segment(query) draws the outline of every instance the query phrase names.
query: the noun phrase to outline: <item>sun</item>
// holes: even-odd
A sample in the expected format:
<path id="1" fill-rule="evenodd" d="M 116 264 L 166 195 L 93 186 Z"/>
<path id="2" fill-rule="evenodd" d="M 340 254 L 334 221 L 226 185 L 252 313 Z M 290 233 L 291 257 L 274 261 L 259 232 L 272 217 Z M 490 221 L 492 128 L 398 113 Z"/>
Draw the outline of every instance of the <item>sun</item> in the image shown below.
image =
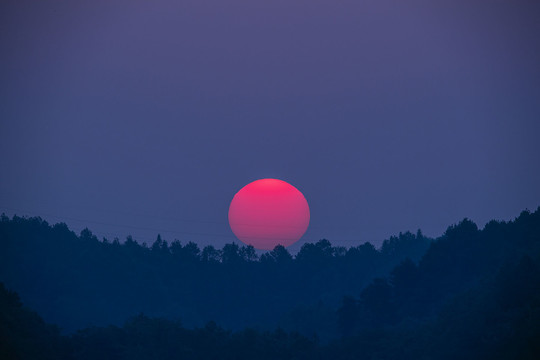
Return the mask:
<path id="1" fill-rule="evenodd" d="M 310 211 L 307 201 L 302 193 L 292 185 L 284 181 L 276 179 L 261 179 L 250 183 L 237 192 L 230 204 L 228 216 L 230 227 L 239 240 L 258 249 L 271 250 L 277 245 L 290 246 L 301 238 L 307 230 L 310 219 Z"/>

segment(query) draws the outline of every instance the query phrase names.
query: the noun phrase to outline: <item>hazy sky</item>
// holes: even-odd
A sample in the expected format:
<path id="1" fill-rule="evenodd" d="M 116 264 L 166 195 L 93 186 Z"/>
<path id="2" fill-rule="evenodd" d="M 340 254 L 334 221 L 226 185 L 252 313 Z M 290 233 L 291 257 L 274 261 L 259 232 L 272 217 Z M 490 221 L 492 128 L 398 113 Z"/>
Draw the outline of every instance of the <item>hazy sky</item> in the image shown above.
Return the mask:
<path id="1" fill-rule="evenodd" d="M 292 252 L 304 242 L 327 238 L 337 245 L 352 246 L 368 240 L 376 244 L 400 231 L 422 229 L 427 235 L 439 236 L 447 226 L 467 216 L 481 225 L 491 218 L 509 220 L 526 208 L 533 210 L 540 205 L 540 1 L 511 0 L 369 1 L 355 0 L 302 0 L 6 1 L 0 3 L 0 212 L 42 216 L 51 222 L 63 221 L 78 231 L 87 226 L 102 238 L 133 234 L 136 240 L 152 242 L 159 231 L 166 240 L 194 241 L 219 247 L 235 239 L 227 224 L 228 205 L 239 188 L 256 179 L 271 177 L 288 181 L 304 193 L 311 207 L 311 227 Z"/>

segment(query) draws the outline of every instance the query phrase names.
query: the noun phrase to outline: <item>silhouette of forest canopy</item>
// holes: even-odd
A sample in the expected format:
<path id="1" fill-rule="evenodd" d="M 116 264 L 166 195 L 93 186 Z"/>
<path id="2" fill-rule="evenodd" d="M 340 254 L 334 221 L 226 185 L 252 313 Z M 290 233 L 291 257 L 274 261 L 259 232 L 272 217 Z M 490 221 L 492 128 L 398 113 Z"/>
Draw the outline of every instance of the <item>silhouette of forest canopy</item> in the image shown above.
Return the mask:
<path id="1" fill-rule="evenodd" d="M 86 228 L 78 236 L 62 223 L 51 226 L 40 218 L 23 218 L 14 216 L 11 220 L 4 216 L 0 220 L 0 234 L 4 251 L 0 256 L 0 280 L 20 294 L 29 306 L 39 312 L 46 320 L 60 325 L 64 330 L 71 331 L 92 325 L 122 324 L 126 318 L 142 312 L 147 315 L 181 320 L 185 326 L 200 326 L 209 321 L 214 321 L 229 329 L 240 329 L 246 326 L 255 326 L 272 329 L 278 326 L 311 334 L 315 331 L 324 337 L 335 336 L 335 326 L 328 327 L 329 322 L 333 324 L 334 311 L 344 294 L 355 294 L 374 277 L 387 275 L 392 268 L 406 258 L 418 261 L 432 241 L 421 234 L 402 233 L 385 241 L 379 251 L 369 242 L 352 248 L 335 247 L 327 240 L 304 244 L 295 258 L 281 245 L 259 257 L 252 246 L 240 246 L 236 243 L 226 244 L 220 250 L 208 245 L 201 250 L 196 243 L 167 242 L 159 236 L 151 246 L 140 245 L 129 236 L 126 241 L 99 239 Z"/>
<path id="2" fill-rule="evenodd" d="M 304 245 L 295 257 L 281 246 L 258 257 L 252 247 L 229 244 L 220 249 L 208 246 L 201 250 L 195 243 L 166 242 L 159 236 L 151 247 L 141 246 L 129 237 L 124 242 L 99 240 L 87 229 L 78 236 L 61 223 L 53 226 L 38 218 L 2 217 L 0 221 L 0 280 L 5 284 L 0 287 L 0 358 L 108 359 L 432 359 L 478 358 L 501 359 L 538 359 L 540 351 L 540 213 L 539 209 L 532 213 L 525 211 L 512 222 L 491 221 L 481 230 L 468 219 L 450 227 L 438 239 L 427 239 L 421 232 L 400 234 L 385 241 L 379 250 L 367 243 L 352 248 L 334 247 L 327 239 Z M 22 307 L 19 294 L 28 308 Z M 45 320 L 29 309 L 37 311 Z"/>

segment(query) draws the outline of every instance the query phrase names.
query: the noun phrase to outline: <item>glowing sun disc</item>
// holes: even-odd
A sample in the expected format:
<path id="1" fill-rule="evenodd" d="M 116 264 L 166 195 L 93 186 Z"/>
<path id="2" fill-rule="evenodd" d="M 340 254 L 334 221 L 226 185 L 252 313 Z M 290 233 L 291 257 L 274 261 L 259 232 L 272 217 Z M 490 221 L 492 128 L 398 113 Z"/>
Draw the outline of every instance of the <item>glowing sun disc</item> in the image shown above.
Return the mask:
<path id="1" fill-rule="evenodd" d="M 284 181 L 276 179 L 261 179 L 250 183 L 238 191 L 231 202 L 228 215 L 230 227 L 239 240 L 258 249 L 271 250 L 277 245 L 289 246 L 299 240 L 307 230 L 310 219 L 310 213 L 308 204 L 302 193 L 292 185 Z"/>

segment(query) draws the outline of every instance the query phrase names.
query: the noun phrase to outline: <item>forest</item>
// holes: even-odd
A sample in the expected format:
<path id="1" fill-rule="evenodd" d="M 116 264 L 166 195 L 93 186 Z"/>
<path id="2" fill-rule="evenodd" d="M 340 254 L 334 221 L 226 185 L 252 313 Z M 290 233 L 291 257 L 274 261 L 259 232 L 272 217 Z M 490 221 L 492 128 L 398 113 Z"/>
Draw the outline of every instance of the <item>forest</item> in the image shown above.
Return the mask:
<path id="1" fill-rule="evenodd" d="M 401 233 L 384 241 L 378 250 L 370 242 L 347 248 L 334 246 L 326 239 L 304 245 L 294 257 L 282 245 L 259 256 L 253 248 L 232 243 L 220 249 L 208 246 L 201 249 L 193 242 L 168 241 L 159 236 L 151 246 L 140 245 L 133 239 L 99 239 L 87 228 L 77 235 L 63 223 L 52 225 L 41 219 L 2 215 L 0 224 L 0 358 L 5 359 L 375 359 L 536 359 L 540 356 L 540 208 L 533 212 L 523 211 L 513 222 L 491 221 L 481 229 L 468 218 L 451 226 L 437 239 L 427 238 L 421 231 Z"/>

